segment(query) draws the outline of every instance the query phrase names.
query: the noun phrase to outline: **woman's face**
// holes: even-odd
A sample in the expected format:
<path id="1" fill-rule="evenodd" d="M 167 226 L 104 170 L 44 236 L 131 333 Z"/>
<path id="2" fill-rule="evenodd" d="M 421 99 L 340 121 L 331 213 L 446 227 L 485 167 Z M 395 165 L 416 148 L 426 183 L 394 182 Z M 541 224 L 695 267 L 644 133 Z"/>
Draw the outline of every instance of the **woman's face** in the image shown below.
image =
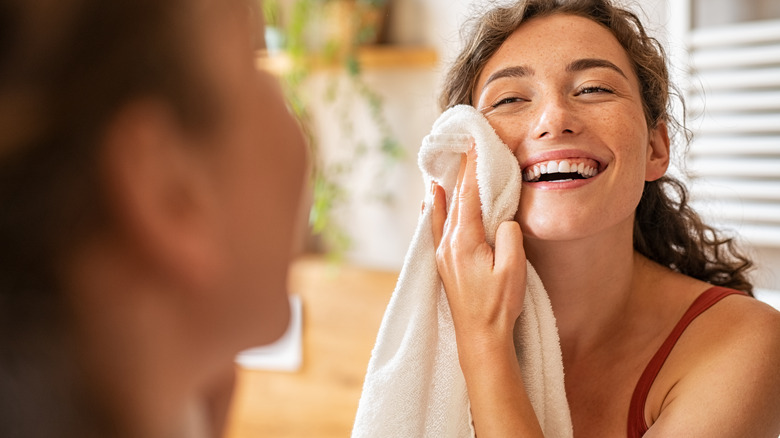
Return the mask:
<path id="1" fill-rule="evenodd" d="M 555 15 L 530 20 L 516 30 L 485 65 L 472 96 L 477 108 L 483 112 L 500 137 L 516 155 L 525 177 L 517 217 L 527 239 L 556 240 L 573 240 L 594 235 L 617 226 L 632 227 L 634 211 L 640 199 L 645 181 L 662 177 L 668 163 L 668 142 L 664 125 L 649 131 L 644 115 L 638 80 L 627 55 L 619 43 L 607 29 L 588 19 L 570 15 Z"/>
<path id="2" fill-rule="evenodd" d="M 207 159 L 212 167 L 218 193 L 220 221 L 223 232 L 225 263 L 213 311 L 217 319 L 224 318 L 224 326 L 236 329 L 246 338 L 240 340 L 244 347 L 266 343 L 275 340 L 286 327 L 288 321 L 287 284 L 287 268 L 292 256 L 295 233 L 302 228 L 299 216 L 307 165 L 304 139 L 297 123 L 287 108 L 276 78 L 256 68 L 253 35 L 262 34 L 263 30 L 248 12 L 245 0 L 227 1 L 209 1 L 214 10 L 207 14 L 210 25 L 204 27 L 206 46 L 205 68 L 214 79 L 222 106 L 221 122 L 204 150 L 213 152 Z"/>

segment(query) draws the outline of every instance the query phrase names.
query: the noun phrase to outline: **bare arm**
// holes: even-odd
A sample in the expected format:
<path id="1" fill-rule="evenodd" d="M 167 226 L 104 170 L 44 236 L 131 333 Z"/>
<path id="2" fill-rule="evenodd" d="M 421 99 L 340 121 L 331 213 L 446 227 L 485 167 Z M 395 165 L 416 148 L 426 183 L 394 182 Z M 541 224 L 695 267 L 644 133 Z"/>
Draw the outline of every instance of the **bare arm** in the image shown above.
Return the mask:
<path id="1" fill-rule="evenodd" d="M 476 176 L 476 152 L 472 149 L 462 162 L 451 210 L 448 218 L 444 190 L 436 186 L 432 222 L 438 269 L 444 284 L 454 323 L 460 364 L 466 380 L 476 432 L 480 438 L 514 436 L 542 436 L 542 432 L 525 390 L 513 343 L 513 327 L 521 312 L 525 292 L 526 264 L 520 227 L 516 222 L 504 222 L 498 229 L 495 251 L 485 241 Z"/>

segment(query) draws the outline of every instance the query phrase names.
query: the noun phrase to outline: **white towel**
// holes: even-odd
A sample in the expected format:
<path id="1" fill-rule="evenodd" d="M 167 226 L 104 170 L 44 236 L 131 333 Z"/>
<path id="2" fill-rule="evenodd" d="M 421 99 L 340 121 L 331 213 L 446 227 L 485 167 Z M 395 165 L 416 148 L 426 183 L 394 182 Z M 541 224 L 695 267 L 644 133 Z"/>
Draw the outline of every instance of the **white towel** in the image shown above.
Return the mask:
<path id="1" fill-rule="evenodd" d="M 474 437 L 465 380 L 459 365 L 454 328 L 446 296 L 437 270 L 431 226 L 432 196 L 428 194 L 396 287 L 384 316 L 368 368 L 352 434 L 353 438 L 376 437 Z M 470 106 L 460 105 L 446 111 L 434 124 L 431 133 L 424 139 L 419 155 L 419 163 L 427 188 L 434 180 L 446 190 L 449 210 L 450 196 L 456 183 L 461 157 L 475 142 L 477 154 L 477 176 L 484 225 L 488 243 L 493 246 L 498 225 L 514 217 L 519 201 L 522 178 L 517 160 L 479 111 Z M 527 392 L 546 437 L 569 437 L 573 435 L 569 409 L 565 393 L 562 360 L 557 328 L 549 299 L 536 272 L 529 263 L 524 309 L 515 327 L 515 342 Z"/>

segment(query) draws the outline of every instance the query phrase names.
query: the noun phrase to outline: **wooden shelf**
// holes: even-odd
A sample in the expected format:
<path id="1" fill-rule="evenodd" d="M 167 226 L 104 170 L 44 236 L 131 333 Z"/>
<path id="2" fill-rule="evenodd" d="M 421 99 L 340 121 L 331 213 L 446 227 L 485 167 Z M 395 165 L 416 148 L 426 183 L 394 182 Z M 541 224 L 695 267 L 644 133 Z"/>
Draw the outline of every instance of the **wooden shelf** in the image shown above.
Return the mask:
<path id="1" fill-rule="evenodd" d="M 438 55 L 434 49 L 424 47 L 384 45 L 376 45 L 358 48 L 358 58 L 362 67 L 366 69 L 387 69 L 396 68 L 429 69 L 435 67 L 438 61 Z M 264 51 L 258 52 L 257 61 L 258 68 L 266 69 L 274 73 L 279 74 L 286 72 L 291 68 L 291 58 L 283 53 L 269 55 Z M 338 68 L 337 66 L 318 57 L 313 63 L 314 69 L 322 70 Z"/>
<path id="2" fill-rule="evenodd" d="M 388 45 L 386 46 L 370 46 L 359 49 L 358 56 L 362 66 L 366 68 L 374 68 L 378 69 L 387 68 L 432 68 L 436 66 L 438 61 L 438 57 L 436 51 L 430 48 L 395 46 Z"/>

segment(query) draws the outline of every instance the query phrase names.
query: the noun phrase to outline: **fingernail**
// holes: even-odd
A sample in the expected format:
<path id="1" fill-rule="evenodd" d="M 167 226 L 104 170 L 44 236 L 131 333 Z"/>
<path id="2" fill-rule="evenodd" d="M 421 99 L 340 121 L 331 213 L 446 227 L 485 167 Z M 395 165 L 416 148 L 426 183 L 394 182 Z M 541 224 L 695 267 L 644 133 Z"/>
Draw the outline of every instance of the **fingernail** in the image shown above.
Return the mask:
<path id="1" fill-rule="evenodd" d="M 430 191 L 431 189 L 431 194 L 435 195 L 436 191 L 436 182 L 434 181 L 432 181 Z"/>

